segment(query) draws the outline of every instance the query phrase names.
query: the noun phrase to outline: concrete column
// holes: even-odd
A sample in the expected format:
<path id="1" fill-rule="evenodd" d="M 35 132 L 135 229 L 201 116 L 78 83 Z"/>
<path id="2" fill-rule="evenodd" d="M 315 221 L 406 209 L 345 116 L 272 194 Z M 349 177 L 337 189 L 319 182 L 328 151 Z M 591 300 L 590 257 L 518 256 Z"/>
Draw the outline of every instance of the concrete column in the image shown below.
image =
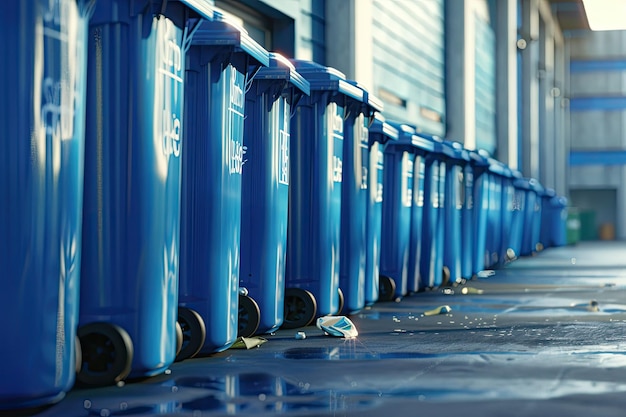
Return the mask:
<path id="1" fill-rule="evenodd" d="M 567 184 L 568 176 L 568 168 L 569 152 L 567 144 L 566 129 L 566 120 L 567 102 L 565 96 L 565 70 L 569 63 L 566 59 L 565 42 L 555 39 L 555 134 L 556 156 L 557 154 L 555 169 L 555 181 L 554 188 L 559 195 L 564 196 L 568 194 Z"/>
<path id="2" fill-rule="evenodd" d="M 357 81 L 370 91 L 373 87 L 373 59 L 372 18 L 373 0 L 343 0 L 339 1 L 325 1 L 325 8 L 326 62 L 328 66 L 338 69 L 345 74 L 348 79 Z"/>
<path id="3" fill-rule="evenodd" d="M 475 107 L 475 40 L 474 17 L 472 11 L 471 0 L 458 0 L 450 2 L 445 2 L 446 24 L 446 88 L 448 92 L 448 98 L 446 102 L 447 126 L 446 125 L 447 136 L 456 140 L 463 141 L 466 148 L 471 149 L 476 148 Z"/>
<path id="4" fill-rule="evenodd" d="M 569 40 L 564 40 L 563 45 L 563 82 L 561 106 L 563 110 L 563 124 L 564 128 L 563 137 L 563 141 L 564 165 L 563 170 L 565 177 L 563 181 L 565 189 L 564 188 L 563 194 L 569 198 L 570 194 L 570 190 L 571 170 L 569 162 L 571 146 L 571 130 L 570 107 L 570 68 L 571 44 Z"/>
<path id="5" fill-rule="evenodd" d="M 516 46 L 517 36 L 517 0 L 499 0 L 495 2 L 496 8 L 496 102 L 497 156 L 499 160 L 508 164 L 511 168 L 518 169 L 518 123 L 517 58 L 517 50 Z"/>
<path id="6" fill-rule="evenodd" d="M 551 21 L 542 16 L 540 18 L 540 36 L 539 45 L 540 55 L 539 60 L 541 67 L 538 72 L 539 78 L 539 97 L 538 116 L 540 129 L 539 136 L 539 148 L 540 156 L 539 179 L 542 184 L 547 187 L 554 188 L 555 184 L 556 163 L 557 157 L 554 130 L 554 98 L 553 94 L 554 82 L 554 29 Z"/>
<path id="7" fill-rule="evenodd" d="M 539 174 L 539 132 L 538 109 L 539 90 L 538 75 L 539 53 L 539 23 L 538 0 L 523 0 L 522 35 L 524 42 L 519 45 L 524 47 L 522 54 L 522 170 L 525 176 L 538 178 Z"/>
<path id="8" fill-rule="evenodd" d="M 619 172 L 620 170 L 620 178 L 619 185 L 617 189 L 617 198 L 615 233 L 617 240 L 626 240 L 626 166 L 621 166 Z"/>

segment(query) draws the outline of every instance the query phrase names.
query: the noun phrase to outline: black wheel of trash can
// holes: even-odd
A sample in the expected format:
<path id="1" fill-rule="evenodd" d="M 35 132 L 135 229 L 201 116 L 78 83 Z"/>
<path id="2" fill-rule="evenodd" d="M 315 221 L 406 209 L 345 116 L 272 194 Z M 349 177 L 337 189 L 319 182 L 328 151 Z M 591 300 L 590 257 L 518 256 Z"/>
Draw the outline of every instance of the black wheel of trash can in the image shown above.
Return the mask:
<path id="1" fill-rule="evenodd" d="M 180 361 L 191 358 L 198 354 L 204 344 L 206 337 L 206 329 L 204 321 L 200 315 L 200 314 L 193 310 L 185 307 L 178 307 L 178 319 L 177 319 L 182 331 L 182 345 L 180 351 L 176 357 L 175 361 L 179 362 Z"/>
<path id="2" fill-rule="evenodd" d="M 77 378 L 80 383 L 92 386 L 102 386 L 111 385 L 125 379 L 130 373 L 134 351 L 132 340 L 126 331 L 119 326 L 104 322 L 94 322 L 81 327 L 77 330 L 81 348 L 82 363 Z"/>
<path id="3" fill-rule="evenodd" d="M 341 288 L 338 288 L 338 302 L 339 306 L 337 312 L 338 315 L 344 313 L 343 310 L 343 309 L 345 305 L 345 298 Z"/>
<path id="4" fill-rule="evenodd" d="M 446 266 L 444 265 L 442 269 L 442 282 L 441 286 L 447 286 L 451 284 L 451 276 L 450 269 Z"/>
<path id="5" fill-rule="evenodd" d="M 395 298 L 396 285 L 394 279 L 388 276 L 384 275 L 379 275 L 379 294 L 378 301 L 385 302 L 393 301 Z"/>
<path id="6" fill-rule="evenodd" d="M 176 356 L 179 354 L 182 348 L 183 342 L 183 338 L 184 338 L 182 329 L 179 322 L 177 320 L 175 324 L 176 340 Z"/>
<path id="7" fill-rule="evenodd" d="M 80 339 L 77 334 L 75 337 L 75 358 L 76 373 L 77 375 L 80 371 L 82 366 L 82 349 L 80 341 Z"/>
<path id="8" fill-rule="evenodd" d="M 258 329 L 260 322 L 260 310 L 258 305 L 254 299 L 246 295 L 239 295 L 238 325 L 238 337 L 250 337 L 254 335 Z"/>
<path id="9" fill-rule="evenodd" d="M 284 319 L 281 327 L 285 329 L 291 329 L 308 326 L 315 318 L 317 311 L 317 304 L 315 298 L 312 293 L 306 290 L 298 288 L 288 288 L 285 290 L 284 309 Z"/>

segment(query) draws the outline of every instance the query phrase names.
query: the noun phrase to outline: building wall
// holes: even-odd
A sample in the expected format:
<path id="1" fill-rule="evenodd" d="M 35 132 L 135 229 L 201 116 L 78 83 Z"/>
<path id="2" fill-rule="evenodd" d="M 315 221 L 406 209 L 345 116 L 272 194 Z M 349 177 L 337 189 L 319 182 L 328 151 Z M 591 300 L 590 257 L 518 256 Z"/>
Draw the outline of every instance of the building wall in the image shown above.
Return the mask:
<path id="1" fill-rule="evenodd" d="M 423 131 L 463 142 L 470 149 L 482 148 L 527 176 L 537 178 L 547 187 L 555 188 L 559 194 L 567 194 L 567 167 L 570 142 L 567 137 L 568 131 L 593 133 L 593 124 L 621 127 L 623 116 L 614 114 L 596 115 L 592 124 L 585 124 L 574 116 L 570 125 L 567 106 L 570 95 L 567 81 L 569 65 L 565 64 L 573 45 L 564 45 L 562 35 L 554 20 L 548 0 L 215 0 L 253 9 L 280 22 L 280 27 L 273 39 L 292 44 L 293 56 L 314 61 L 341 70 L 349 79 L 358 81 L 384 102 L 384 115 L 389 119 L 413 124 Z M 603 140 L 616 145 L 615 135 L 603 135 Z M 576 146 L 581 142 L 577 136 L 573 140 Z M 574 107 L 583 102 L 572 100 Z"/>
<path id="2" fill-rule="evenodd" d="M 373 74 L 374 90 L 385 102 L 385 115 L 389 118 L 406 121 L 417 126 L 425 132 L 441 135 L 445 135 L 445 49 L 444 26 L 444 0 L 417 0 L 413 1 L 383 0 L 373 0 L 372 20 Z"/>
<path id="3" fill-rule="evenodd" d="M 568 40 L 570 52 L 570 80 L 571 138 L 569 187 L 572 205 L 583 207 L 587 210 L 597 213 L 597 222 L 614 224 L 617 238 L 622 239 L 626 238 L 626 38 L 625 32 L 611 31 L 609 32 L 590 32 Z M 605 190 L 604 195 L 597 190 Z M 605 196 L 617 196 L 609 198 Z"/>
<path id="4" fill-rule="evenodd" d="M 479 149 L 485 149 L 494 156 L 497 144 L 496 135 L 496 96 L 495 92 L 496 78 L 495 34 L 490 11 L 486 2 L 474 10 L 475 46 L 475 115 L 476 121 L 475 128 L 476 132 L 475 147 Z"/>
<path id="5" fill-rule="evenodd" d="M 325 14 L 325 0 L 257 0 L 256 2 L 252 1 L 246 2 L 255 7 L 255 3 L 261 3 L 277 10 L 293 19 L 294 29 L 294 57 L 300 59 L 312 60 L 326 66 Z"/>

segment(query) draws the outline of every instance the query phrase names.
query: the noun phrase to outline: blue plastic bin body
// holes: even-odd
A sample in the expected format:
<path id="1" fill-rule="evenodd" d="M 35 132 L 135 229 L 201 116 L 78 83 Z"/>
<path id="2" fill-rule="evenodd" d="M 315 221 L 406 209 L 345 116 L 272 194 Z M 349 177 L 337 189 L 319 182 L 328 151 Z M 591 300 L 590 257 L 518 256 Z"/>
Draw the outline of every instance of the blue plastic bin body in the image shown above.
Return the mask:
<path id="1" fill-rule="evenodd" d="M 342 173 L 342 185 L 340 245 L 340 268 L 339 287 L 342 292 L 344 299 L 342 314 L 353 314 L 365 307 L 365 285 L 367 242 L 367 224 L 366 220 L 368 200 L 369 137 L 368 130 L 375 113 L 382 111 L 382 104 L 364 88 L 353 81 L 347 81 L 363 90 L 362 100 L 347 99 L 345 108 L 346 116 L 344 122 Z"/>
<path id="2" fill-rule="evenodd" d="M 311 292 L 316 301 L 316 315 L 320 316 L 338 313 L 340 309 L 339 284 L 342 174 L 345 106 L 347 98 L 363 101 L 363 91 L 345 81 L 345 75 L 334 69 L 305 60 L 293 60 L 296 69 L 310 84 L 310 96 L 302 98 L 291 121 L 289 215 L 287 236 L 286 288 L 297 288 Z"/>
<path id="3" fill-rule="evenodd" d="M 567 198 L 557 195 L 555 190 L 551 188 L 545 188 L 541 196 L 542 206 L 540 241 L 544 248 L 555 247 L 566 245 L 566 234 L 567 230 L 566 226 L 567 216 Z"/>
<path id="4" fill-rule="evenodd" d="M 542 223 L 544 218 L 546 223 L 541 229 L 548 229 L 548 234 L 543 242 L 545 247 L 559 247 L 567 244 L 567 231 L 568 201 L 566 197 L 556 195 L 555 191 L 547 189 L 546 193 L 545 203 L 542 209 Z"/>
<path id="5" fill-rule="evenodd" d="M 246 116 L 244 126 L 245 165 L 242 176 L 241 229 L 241 257 L 239 286 L 248 289 L 248 295 L 256 301 L 260 310 L 260 319 L 257 333 L 269 333 L 279 328 L 283 322 L 287 230 L 288 214 L 290 146 L 290 120 L 296 105 L 302 94 L 309 95 L 310 91 L 309 84 L 288 60 L 277 54 L 270 53 L 269 66 L 260 70 L 255 76 L 251 87 L 246 94 Z"/>
<path id="6" fill-rule="evenodd" d="M 513 222 L 515 195 L 514 179 L 511 169 L 507 166 L 503 164 L 503 174 L 500 178 L 501 184 L 501 233 L 501 238 L 500 247 L 498 253 L 498 264 L 503 265 L 515 259 L 517 255 L 512 247 L 512 240 L 514 227 Z"/>
<path id="7" fill-rule="evenodd" d="M 378 301 L 382 234 L 382 222 L 384 186 L 384 148 L 388 142 L 398 140 L 398 130 L 388 123 L 380 113 L 376 113 L 374 120 L 369 129 L 369 157 L 368 180 L 368 200 L 366 213 L 366 257 L 365 280 L 365 305 L 371 305 Z"/>
<path id="8" fill-rule="evenodd" d="M 536 179 L 529 178 L 525 178 L 517 182 L 519 186 L 525 193 L 524 218 L 524 229 L 522 237 L 522 243 L 520 253 L 523 256 L 531 256 L 537 249 L 537 245 L 539 242 L 539 234 L 541 226 L 541 199 L 540 192 L 542 192 L 542 188 Z"/>
<path id="9" fill-rule="evenodd" d="M 513 192 L 511 212 L 511 222 L 509 230 L 509 246 L 510 252 L 508 255 L 511 260 L 518 258 L 521 253 L 522 239 L 524 228 L 524 210 L 526 198 L 526 193 L 519 185 L 519 181 L 522 180 L 522 174 L 518 171 L 513 170 L 511 179 L 513 187 Z"/>
<path id="10" fill-rule="evenodd" d="M 420 275 L 423 288 L 432 288 L 441 285 L 443 281 L 443 268 L 444 264 L 443 257 L 444 244 L 445 198 L 446 164 L 443 154 L 443 144 L 441 140 L 433 137 L 435 146 L 432 153 L 426 155 L 425 164 L 424 199 L 421 252 L 420 257 Z"/>
<path id="11" fill-rule="evenodd" d="M 133 351 L 131 377 L 144 377 L 161 373 L 174 361 L 177 345 L 176 331 L 179 260 L 180 196 L 184 75 L 184 35 L 188 6 L 182 2 L 169 2 L 165 8 L 160 1 L 135 2 L 128 0 L 98 1 L 89 29 L 88 108 L 86 137 L 84 225 L 83 262 L 81 277 L 80 326 L 102 321 L 125 329 L 132 341 Z"/>
<path id="12" fill-rule="evenodd" d="M 412 200 L 411 217 L 410 236 L 409 257 L 407 287 L 407 293 L 414 293 L 422 290 L 422 283 L 420 271 L 423 223 L 424 213 L 424 203 L 425 201 L 424 192 L 426 169 L 426 154 L 421 152 L 415 154 L 413 166 L 413 183 Z"/>
<path id="13" fill-rule="evenodd" d="M 489 163 L 488 158 L 479 151 L 474 151 L 470 153 L 473 178 L 473 189 L 472 193 L 473 199 L 473 214 L 472 214 L 474 229 L 473 233 L 474 237 L 471 248 L 472 258 L 472 276 L 476 275 L 485 269 L 488 257 L 486 248 L 489 213 L 489 200 L 490 186 Z"/>
<path id="14" fill-rule="evenodd" d="M 469 154 L 463 150 L 462 146 L 455 142 L 443 141 L 443 153 L 446 163 L 444 223 L 444 236 L 443 265 L 448 268 L 450 275 L 448 284 L 458 283 L 463 279 L 462 269 L 462 235 L 463 199 L 465 188 L 463 172 L 465 163 L 469 158 Z"/>
<path id="15" fill-rule="evenodd" d="M 206 339 L 199 353 L 206 354 L 225 350 L 235 342 L 238 330 L 242 177 L 246 159 L 244 144 L 245 93 L 255 71 L 269 64 L 269 54 L 246 34 L 244 29 L 231 24 L 217 13 L 211 21 L 203 21 L 193 35 L 187 56 L 184 135 L 185 145 L 183 152 L 179 305 L 198 312 L 206 327 Z"/>
<path id="16" fill-rule="evenodd" d="M 412 138 L 413 151 L 415 155 L 413 167 L 414 171 L 412 198 L 409 257 L 409 272 L 407 286 L 409 292 L 417 292 L 422 290 L 424 286 L 421 267 L 422 262 L 427 261 L 423 258 L 422 248 L 424 244 L 424 226 L 425 212 L 431 203 L 430 199 L 425 190 L 427 180 L 429 180 L 433 171 L 427 169 L 428 162 L 427 161 L 435 156 L 437 151 L 441 149 L 441 140 L 433 136 L 415 132 L 415 137 Z M 439 260 L 432 258 L 431 261 L 438 262 Z"/>
<path id="17" fill-rule="evenodd" d="M 552 243 L 554 246 L 558 247 L 567 245 L 567 232 L 568 234 L 567 221 L 569 212 L 568 209 L 568 199 L 563 196 L 555 196 L 556 201 L 552 200 L 552 206 L 556 211 L 553 218 L 555 221 L 556 225 Z"/>
<path id="18" fill-rule="evenodd" d="M 503 179 L 505 176 L 506 167 L 502 162 L 489 158 L 489 204 L 487 224 L 487 232 L 486 247 L 487 255 L 485 267 L 488 268 L 496 267 L 500 262 L 503 242 L 502 226 L 503 222 Z"/>
<path id="19" fill-rule="evenodd" d="M 540 229 L 539 240 L 544 249 L 550 247 L 552 239 L 554 224 L 552 214 L 551 200 L 556 196 L 555 190 L 550 188 L 544 188 L 540 196 L 540 202 L 542 209 L 541 221 L 542 225 Z"/>
<path id="20" fill-rule="evenodd" d="M 87 25 L 91 8 L 81 1 L 33 1 L 3 2 L 0 6 L 0 62 L 0 83 L 2 94 L 0 101 L 0 172 L 3 178 L 0 184 L 3 203 L 0 209 L 0 266 L 3 272 L 2 287 L 0 291 L 0 322 L 8 337 L 0 346 L 0 355 L 3 360 L 0 366 L 0 410 L 36 407 L 56 402 L 71 388 L 75 380 L 76 358 L 75 338 L 78 319 L 82 219 Z"/>
<path id="21" fill-rule="evenodd" d="M 415 155 L 404 147 L 389 143 L 385 150 L 384 164 L 385 168 L 383 192 L 381 254 L 380 255 L 380 275 L 391 278 L 395 283 L 394 297 L 403 297 L 407 292 L 409 265 L 410 234 L 413 184 L 413 165 Z"/>
<path id="22" fill-rule="evenodd" d="M 474 222 L 474 175 L 472 163 L 472 152 L 463 148 L 461 144 L 454 144 L 462 153 L 462 166 L 460 174 L 460 182 L 461 194 L 460 198 L 461 212 L 460 252 L 461 274 L 461 279 L 470 279 L 474 276 L 473 267 L 473 257 L 476 226 Z"/>
<path id="23" fill-rule="evenodd" d="M 435 148 L 433 139 L 417 133 L 414 127 L 405 124 L 391 123 L 399 132 L 397 141 L 389 142 L 386 147 L 383 203 L 382 244 L 380 273 L 393 279 L 395 283 L 395 298 L 403 297 L 410 292 L 416 292 L 421 288 L 419 267 L 421 254 L 419 250 L 422 243 L 423 190 L 426 160 Z"/>
<path id="24" fill-rule="evenodd" d="M 532 230 L 532 246 L 533 252 L 539 252 L 543 250 L 541 231 L 545 224 L 543 217 L 543 207 L 542 200 L 545 190 L 542 184 L 534 178 L 530 183 L 536 196 L 536 199 L 533 213 Z"/>

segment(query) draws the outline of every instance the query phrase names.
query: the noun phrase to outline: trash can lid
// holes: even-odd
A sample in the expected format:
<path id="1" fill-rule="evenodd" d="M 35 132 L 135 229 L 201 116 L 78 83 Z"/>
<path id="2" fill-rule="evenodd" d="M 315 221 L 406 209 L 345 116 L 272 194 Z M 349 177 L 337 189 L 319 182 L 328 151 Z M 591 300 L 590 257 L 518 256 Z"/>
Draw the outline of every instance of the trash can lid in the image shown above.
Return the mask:
<path id="1" fill-rule="evenodd" d="M 371 145 L 377 141 L 384 144 L 390 141 L 397 141 L 399 136 L 399 132 L 396 128 L 386 121 L 385 117 L 380 113 L 375 113 L 373 122 L 369 128 L 369 144 Z"/>
<path id="2" fill-rule="evenodd" d="M 443 140 L 442 145 L 443 143 L 443 152 L 446 157 L 450 160 L 452 160 L 457 163 L 461 163 L 469 161 L 469 155 L 468 151 L 464 149 L 462 144 L 456 141 Z"/>
<path id="3" fill-rule="evenodd" d="M 568 199 L 566 197 L 562 196 L 555 196 L 550 200 L 550 204 L 553 206 L 560 207 L 558 208 L 563 208 L 567 207 L 568 203 Z"/>
<path id="4" fill-rule="evenodd" d="M 514 187 L 530 191 L 534 191 L 538 193 L 543 193 L 544 188 L 536 179 L 532 178 L 521 178 L 514 181 Z"/>
<path id="5" fill-rule="evenodd" d="M 523 178 L 523 174 L 518 170 L 516 169 L 512 169 L 511 167 L 511 178 L 515 179 L 519 179 Z"/>
<path id="6" fill-rule="evenodd" d="M 529 180 L 529 184 L 532 188 L 535 191 L 539 194 L 541 194 L 544 192 L 544 188 L 538 180 L 533 178 L 530 178 Z"/>
<path id="7" fill-rule="evenodd" d="M 545 187 L 543 191 L 543 196 L 549 199 L 555 197 L 556 195 L 556 191 L 552 188 Z"/>
<path id="8" fill-rule="evenodd" d="M 489 171 L 497 175 L 504 177 L 511 177 L 511 172 L 509 168 L 502 162 L 493 158 L 489 158 Z"/>
<path id="9" fill-rule="evenodd" d="M 440 146 L 441 139 L 438 140 L 433 137 L 429 137 L 425 135 L 418 134 L 414 126 L 399 122 L 388 122 L 399 131 L 399 135 L 396 145 L 400 145 L 407 146 L 415 150 L 422 151 L 419 153 L 430 153 L 441 152 Z"/>
<path id="10" fill-rule="evenodd" d="M 226 16 L 216 11 L 214 11 L 212 20 L 207 20 L 203 21 L 193 35 L 191 42 L 193 45 L 206 46 L 231 46 L 236 49 L 246 53 L 260 64 L 264 66 L 269 66 L 269 53 L 265 49 L 249 36 L 245 29 Z"/>
<path id="11" fill-rule="evenodd" d="M 365 92 L 361 89 L 353 85 L 346 81 L 345 74 L 336 69 L 331 67 L 327 67 L 312 61 L 295 59 L 290 59 L 296 69 L 310 84 L 311 91 L 336 91 L 346 96 L 362 102 L 365 100 Z"/>
<path id="12" fill-rule="evenodd" d="M 383 110 L 384 106 L 381 100 L 377 97 L 372 94 L 361 84 L 357 81 L 353 80 L 346 80 L 351 84 L 361 89 L 364 93 L 364 97 L 363 102 L 370 108 L 371 112 L 380 112 Z"/>
<path id="13" fill-rule="evenodd" d="M 310 84 L 301 74 L 297 72 L 294 65 L 289 60 L 278 53 L 273 52 L 269 52 L 269 65 L 260 69 L 258 73 L 255 75 L 255 79 L 262 79 L 269 80 L 273 79 L 280 80 L 287 80 L 292 85 L 300 90 L 307 95 L 310 95 Z"/>
<path id="14" fill-rule="evenodd" d="M 471 150 L 467 152 L 469 152 L 470 162 L 474 167 L 482 168 L 486 168 L 485 169 L 489 166 L 489 162 L 487 157 L 483 156 L 479 151 L 473 150 Z"/>

